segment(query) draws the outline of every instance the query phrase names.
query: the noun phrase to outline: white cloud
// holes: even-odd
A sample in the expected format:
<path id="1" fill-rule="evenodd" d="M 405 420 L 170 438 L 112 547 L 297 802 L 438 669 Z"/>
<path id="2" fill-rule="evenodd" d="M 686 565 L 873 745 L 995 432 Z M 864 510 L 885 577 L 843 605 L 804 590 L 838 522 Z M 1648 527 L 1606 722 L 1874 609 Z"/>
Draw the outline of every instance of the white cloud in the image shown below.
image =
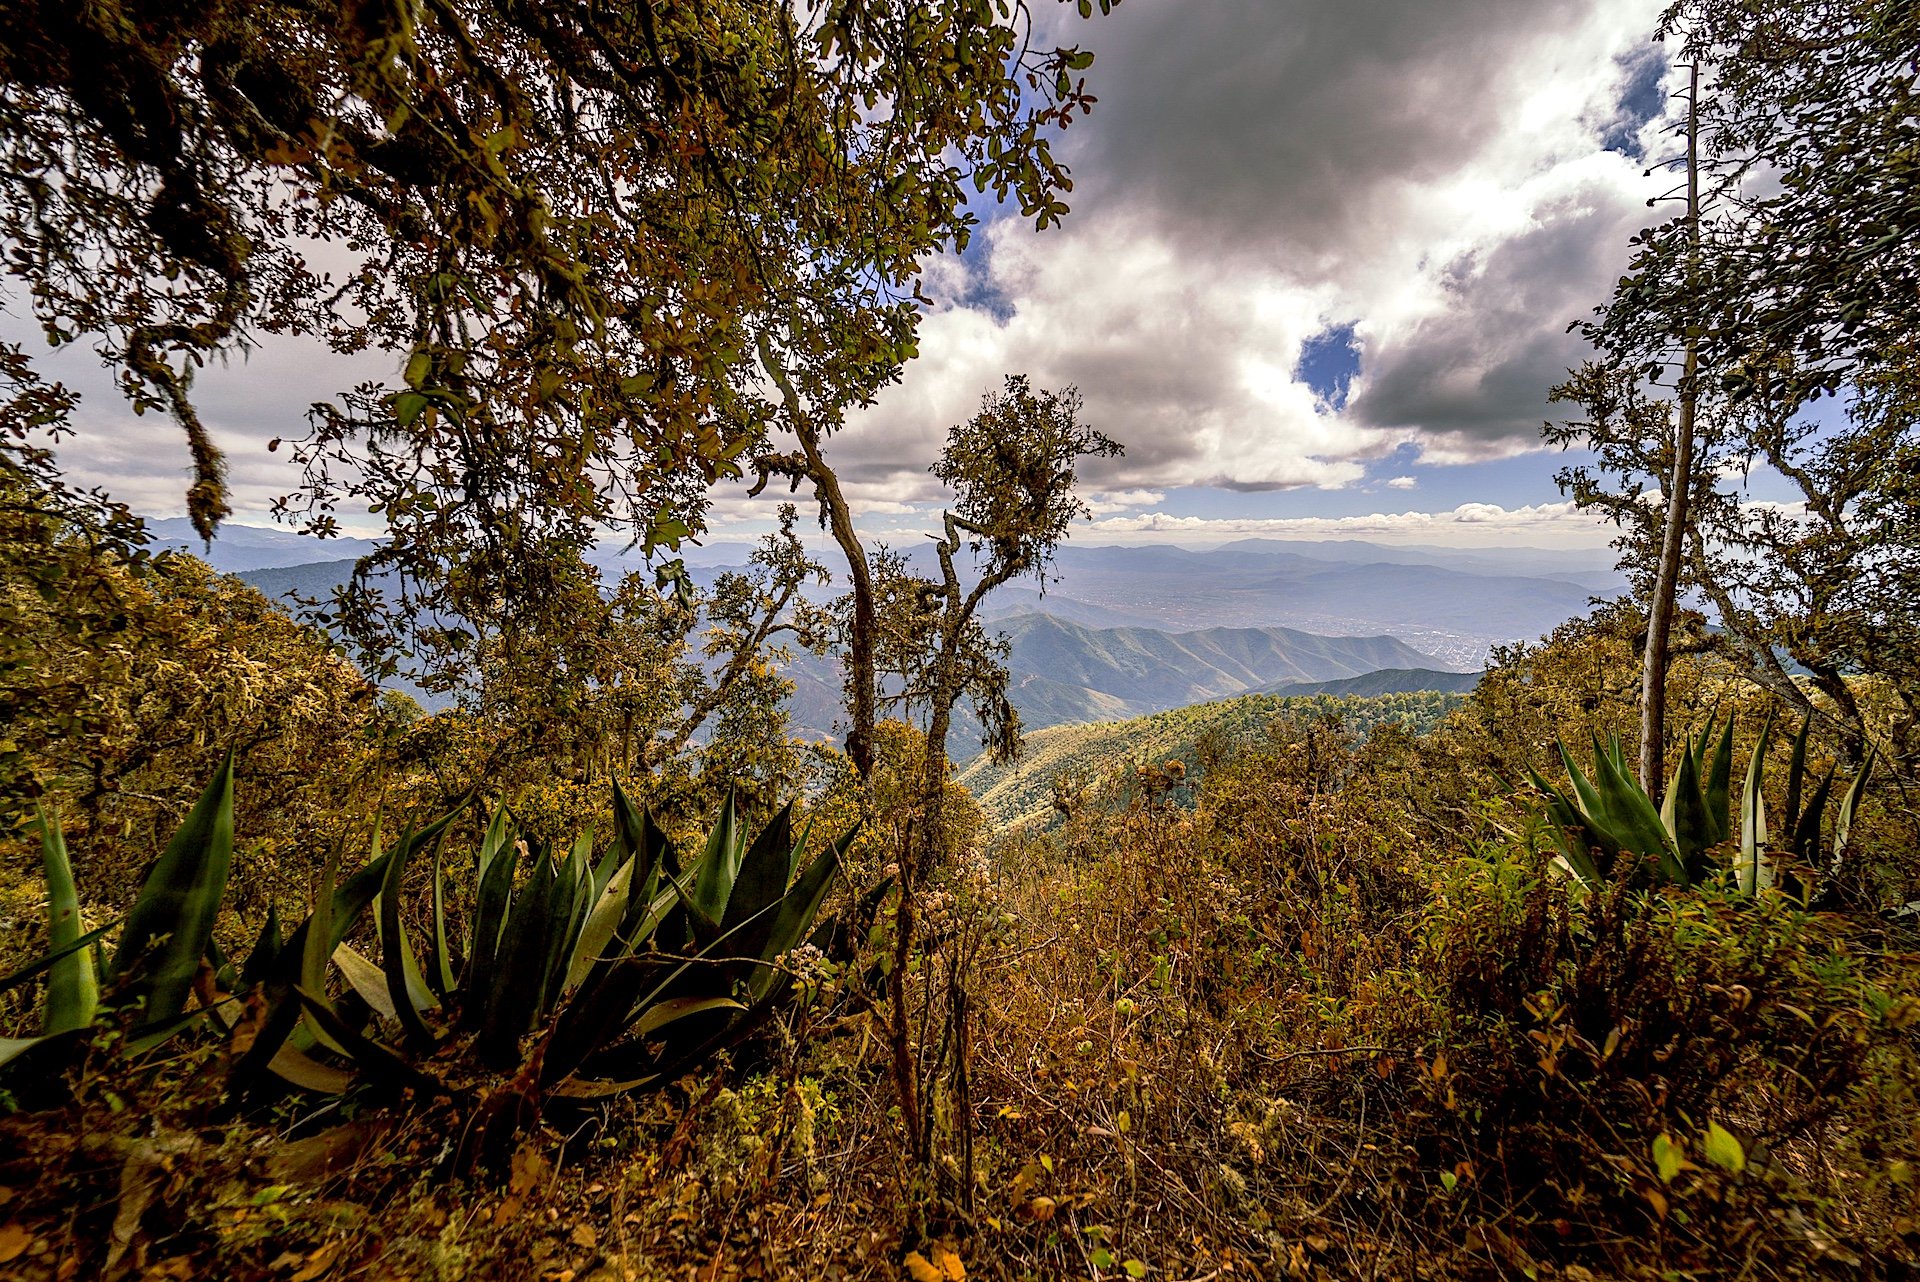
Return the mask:
<path id="1" fill-rule="evenodd" d="M 1026 373 L 1042 386 L 1078 385 L 1089 422 L 1127 446 L 1127 458 L 1089 466 L 1093 483 L 1110 487 L 1351 488 L 1373 462 L 1410 443 L 1425 462 L 1464 464 L 1536 448 L 1548 390 L 1584 353 L 1566 327 L 1605 297 L 1646 214 L 1641 163 L 1603 148 L 1636 56 L 1657 16 L 1655 0 L 1356 0 L 1336 8 L 1302 1 L 1212 0 L 1206 6 L 1147 0 L 1065 35 L 1098 51 L 1092 85 L 1103 101 L 1068 149 L 1081 182 L 1066 227 L 1037 236 L 1015 219 L 990 225 L 971 268 L 945 257 L 931 266 L 928 292 L 947 301 L 923 321 L 920 360 L 835 447 L 860 487 L 901 500 L 934 497 L 922 470 L 945 434 L 1006 372 Z M 1294 375 L 1305 340 L 1339 323 L 1353 323 L 1363 365 L 1344 412 L 1329 413 Z"/>
<path id="2" fill-rule="evenodd" d="M 1247 537 L 1311 539 L 1358 538 L 1383 542 L 1447 546 L 1517 546 L 1599 548 L 1607 545 L 1614 531 L 1591 516 L 1578 512 L 1570 501 L 1508 508 L 1488 503 L 1467 503 L 1446 512 L 1404 512 L 1332 517 L 1266 518 L 1213 518 L 1157 512 L 1128 517 L 1110 517 L 1091 522 L 1090 533 L 1096 540 L 1129 535 L 1150 534 L 1176 541 L 1202 542 Z"/>
<path id="3" fill-rule="evenodd" d="M 1399 490 L 1411 490 L 1418 487 L 1418 482 L 1415 477 L 1402 475 L 1392 478 L 1386 482 L 1388 488 Z"/>

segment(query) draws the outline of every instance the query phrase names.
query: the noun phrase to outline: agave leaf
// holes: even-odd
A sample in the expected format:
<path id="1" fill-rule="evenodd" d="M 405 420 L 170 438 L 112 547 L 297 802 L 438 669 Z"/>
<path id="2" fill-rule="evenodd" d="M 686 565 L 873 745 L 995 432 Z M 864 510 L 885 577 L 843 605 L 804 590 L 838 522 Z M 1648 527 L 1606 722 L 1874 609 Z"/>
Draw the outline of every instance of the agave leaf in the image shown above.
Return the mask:
<path id="1" fill-rule="evenodd" d="M 231 862 L 233 834 L 233 754 L 229 752 L 207 787 L 142 884 L 110 966 L 110 976 L 124 985 L 125 996 L 146 999 L 139 1029 L 149 1029 L 181 1014 L 211 937 Z"/>
<path id="2" fill-rule="evenodd" d="M 701 921 L 718 924 L 724 922 L 728 903 L 741 868 L 744 838 L 737 810 L 734 792 L 730 789 L 709 839 L 692 887 L 692 906 Z"/>
<path id="3" fill-rule="evenodd" d="M 380 893 L 376 899 L 382 970 L 390 999 L 387 1015 L 398 1020 L 409 1042 L 417 1047 L 430 1047 L 436 1039 L 419 1012 L 433 1003 L 412 951 L 399 910 L 402 881 L 408 860 L 419 844 L 410 830 L 396 846 L 387 864 Z"/>
<path id="4" fill-rule="evenodd" d="M 249 987 L 266 983 L 272 979 L 276 964 L 285 945 L 276 906 L 270 904 L 266 918 L 240 974 L 240 981 L 243 986 Z"/>
<path id="5" fill-rule="evenodd" d="M 660 1080 L 658 1073 L 621 1081 L 609 1081 L 594 1079 L 569 1078 L 558 1083 L 549 1093 L 557 1097 L 586 1099 L 604 1098 L 627 1093 L 650 1085 Z"/>
<path id="6" fill-rule="evenodd" d="M 352 988 L 376 1014 L 390 1021 L 398 1022 L 399 1016 L 394 996 L 389 988 L 386 974 L 383 969 L 345 943 L 336 947 L 330 959 Z"/>
<path id="7" fill-rule="evenodd" d="M 1773 720 L 1770 712 L 1754 745 L 1742 791 L 1740 849 L 1735 871 L 1737 888 L 1742 894 L 1753 895 L 1772 884 L 1772 871 L 1766 859 L 1768 840 L 1764 792 L 1765 757 Z"/>
<path id="8" fill-rule="evenodd" d="M 100 939 L 119 925 L 122 920 L 117 918 L 79 936 L 71 942 L 0 978 L 0 993 L 30 981 L 50 970 L 61 961 L 76 954 L 87 954 Z M 98 967 L 95 967 L 96 985 L 99 978 Z"/>
<path id="9" fill-rule="evenodd" d="M 1711 840 L 1708 845 L 1718 846 L 1730 839 L 1729 821 L 1731 810 L 1731 774 L 1734 751 L 1734 718 L 1730 713 L 1718 743 L 1709 759 L 1703 750 L 1712 730 L 1711 721 L 1702 739 L 1702 759 L 1706 762 L 1703 796 Z"/>
<path id="10" fill-rule="evenodd" d="M 1684 871 L 1684 884 L 1695 884 L 1704 879 L 1708 871 L 1706 859 L 1714 844 L 1712 837 L 1713 826 L 1694 758 L 1690 753 L 1682 753 L 1678 774 L 1668 788 L 1662 811 L 1664 824 Z"/>
<path id="11" fill-rule="evenodd" d="M 858 834 L 861 824 L 857 821 L 845 834 L 804 869 L 791 888 L 776 905 L 763 935 L 751 929 L 743 931 L 738 945 L 740 954 L 767 963 L 775 962 L 801 944 L 812 931 L 814 920 L 847 851 Z M 747 982 L 756 999 L 764 997 L 776 973 L 769 965 L 754 968 Z"/>
<path id="12" fill-rule="evenodd" d="M 65 954 L 50 965 L 41 1030 L 43 1034 L 57 1034 L 90 1026 L 98 1006 L 98 985 L 91 961 L 82 948 Z M 37 816 L 42 838 L 42 856 L 49 897 L 50 952 L 58 953 L 76 944 L 82 934 L 79 901 L 57 811 L 50 815 L 42 809 Z"/>
<path id="13" fill-rule="evenodd" d="M 793 840 L 788 860 L 788 866 L 783 886 L 790 884 L 799 873 L 814 821 L 814 816 L 809 815 L 804 823 L 798 836 Z"/>
<path id="14" fill-rule="evenodd" d="M 22 1038 L 0 1037 L 0 1068 L 4 1066 L 39 1045 L 73 1037 L 78 1030 L 69 1030 L 65 1032 Z"/>
<path id="15" fill-rule="evenodd" d="M 583 834 L 566 861 L 560 867 L 550 893 L 547 917 L 547 945 L 542 964 L 539 1009 L 542 1016 L 549 1012 L 562 989 L 587 911 L 588 897 L 592 893 L 591 834 Z"/>
<path id="16" fill-rule="evenodd" d="M 462 994 L 462 1024 L 478 1028 L 491 991 L 514 900 L 513 885 L 521 847 L 503 804 L 496 812 L 482 845 L 483 866 L 478 878 L 466 966 L 458 979 Z"/>
<path id="17" fill-rule="evenodd" d="M 678 906 L 678 891 L 670 886 L 663 890 L 659 885 L 672 845 L 650 815 L 637 815 L 616 785 L 617 826 L 620 832 L 619 845 L 628 858 L 624 908 L 612 936 L 589 949 L 596 957 L 582 978 L 568 983 L 588 991 L 605 982 L 610 967 L 654 937 L 664 917 Z M 682 924 L 678 935 L 686 934 Z"/>
<path id="18" fill-rule="evenodd" d="M 1590 825 L 1605 822 L 1605 805 L 1595 787 L 1575 762 L 1570 751 L 1563 742 L 1556 740 L 1556 745 L 1574 790 L 1573 801 L 1583 820 Z M 1601 757 L 1603 750 L 1596 735 L 1593 742 L 1596 760 Z"/>
<path id="19" fill-rule="evenodd" d="M 302 985 L 325 1001 L 326 967 L 335 949 L 340 946 L 372 904 L 384 879 L 387 855 L 360 868 L 336 889 L 339 851 L 334 850 L 325 863 L 314 908 L 273 958 L 262 958 L 260 970 L 269 1000 L 268 1016 L 250 1048 L 235 1065 L 230 1076 L 237 1089 L 244 1090 L 261 1079 L 282 1047 L 292 1044 L 296 1050 L 317 1044 L 345 1054 L 314 1020 L 302 1018 L 303 1004 L 295 991 Z"/>
<path id="20" fill-rule="evenodd" d="M 632 1036 L 645 1037 L 675 1021 L 708 1011 L 727 1009 L 744 1011 L 747 1007 L 743 1003 L 728 997 L 688 997 L 664 1000 L 650 1006 L 631 1026 Z"/>
<path id="21" fill-rule="evenodd" d="M 624 859 L 620 843 L 616 842 L 609 845 L 606 851 L 594 866 L 591 873 L 589 898 L 596 902 L 609 883 L 612 876 Z"/>
<path id="22" fill-rule="evenodd" d="M 334 941 L 336 898 L 333 887 L 337 874 L 336 858 L 331 856 L 323 869 L 320 889 L 312 913 L 296 934 L 300 949 L 298 978 L 294 988 L 301 1004 L 310 1008 L 315 1002 L 331 1010 L 326 997 L 326 963 L 342 945 Z M 313 1019 L 310 1023 L 316 1041 L 341 1054 L 347 1053 L 343 1044 L 332 1037 L 325 1024 Z"/>
<path id="23" fill-rule="evenodd" d="M 518 1041 L 536 1021 L 546 981 L 546 966 L 554 929 L 551 919 L 555 885 L 559 880 L 559 869 L 543 851 L 532 852 L 533 872 L 512 901 L 501 940 L 484 988 L 474 991 L 484 1004 L 477 1047 L 489 1066 L 508 1067 L 517 1061 Z"/>
<path id="24" fill-rule="evenodd" d="M 1797 834 L 1801 816 L 1801 802 L 1806 771 L 1805 767 L 1806 749 L 1813 715 L 1809 712 L 1804 718 L 1793 742 L 1789 765 L 1787 798 L 1781 826 L 1783 833 L 1790 835 Z"/>
<path id="25" fill-rule="evenodd" d="M 1837 766 L 1830 768 L 1811 794 L 1793 830 L 1791 849 L 1796 858 L 1804 863 L 1815 864 L 1818 860 L 1821 824 L 1837 770 Z"/>
<path id="26" fill-rule="evenodd" d="M 433 959 L 426 976 L 436 995 L 443 1001 L 447 1000 L 456 987 L 449 936 L 446 925 L 445 910 L 444 840 L 435 843 L 431 885 L 431 905 L 433 932 Z"/>
<path id="27" fill-rule="evenodd" d="M 1687 873 L 1651 799 L 1628 772 L 1616 740 L 1612 751 L 1596 759 L 1596 790 L 1602 799 L 1606 821 L 1623 851 L 1641 855 L 1642 866 L 1657 879 L 1672 884 L 1687 885 Z"/>
<path id="28" fill-rule="evenodd" d="M 324 1034 L 323 1041 L 330 1041 L 342 1047 L 342 1053 L 364 1072 L 390 1086 L 415 1090 L 427 1095 L 444 1094 L 446 1089 L 438 1080 L 414 1068 L 392 1050 L 349 1026 L 325 998 L 302 985 L 294 990 L 317 1031 Z"/>
<path id="29" fill-rule="evenodd" d="M 687 963 L 660 953 L 631 954 L 595 972 L 569 999 L 556 1018 L 542 1062 L 541 1082 L 544 1087 L 567 1079 L 588 1058 L 624 1036 L 635 1005 L 650 988 L 657 993 L 659 977 L 664 973 L 681 974 Z"/>
<path id="30" fill-rule="evenodd" d="M 620 925 L 625 920 L 632 895 L 632 883 L 637 864 L 629 857 L 619 864 L 601 890 L 579 933 L 563 986 L 569 990 L 577 989 L 598 962 L 606 955 Z"/>
<path id="31" fill-rule="evenodd" d="M 1834 850 L 1829 873 L 1837 877 L 1844 869 L 1844 861 L 1849 849 L 1852 827 L 1869 777 L 1875 763 L 1875 752 L 1869 748 L 1859 770 L 1843 796 L 1834 824 Z"/>
<path id="32" fill-rule="evenodd" d="M 1593 859 L 1589 842 L 1594 836 L 1574 802 L 1530 768 L 1528 772 L 1533 784 L 1546 799 L 1549 816 L 1559 835 L 1560 861 L 1571 875 L 1591 887 L 1599 887 L 1605 879 Z M 1610 860 L 1618 854 L 1617 849 L 1603 852 Z M 892 884 L 890 878 L 883 885 Z"/>
<path id="33" fill-rule="evenodd" d="M 516 835 L 509 808 L 504 799 L 494 808 L 477 854 L 476 885 L 484 881 L 495 860 L 513 849 Z"/>
<path id="34" fill-rule="evenodd" d="M 282 1044 L 267 1063 L 268 1070 L 291 1084 L 316 1093 L 335 1095 L 344 1094 L 353 1084 L 353 1075 L 342 1069 L 319 1062 L 293 1046 Z"/>
<path id="35" fill-rule="evenodd" d="M 792 805 L 789 801 L 763 828 L 744 855 L 721 921 L 722 928 L 733 928 L 780 898 L 787 888 L 793 855 Z"/>

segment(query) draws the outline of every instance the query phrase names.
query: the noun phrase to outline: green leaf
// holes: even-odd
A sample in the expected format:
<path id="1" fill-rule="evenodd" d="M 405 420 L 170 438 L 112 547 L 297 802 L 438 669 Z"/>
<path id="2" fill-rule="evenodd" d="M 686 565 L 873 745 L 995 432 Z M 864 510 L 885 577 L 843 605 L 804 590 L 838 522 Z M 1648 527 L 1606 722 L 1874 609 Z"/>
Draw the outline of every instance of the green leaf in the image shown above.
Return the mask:
<path id="1" fill-rule="evenodd" d="M 211 937 L 231 863 L 233 832 L 233 756 L 230 751 L 212 780 L 143 883 L 108 971 L 112 978 L 123 983 L 126 996 L 146 999 L 139 1029 L 149 1029 L 181 1014 Z"/>
<path id="2" fill-rule="evenodd" d="M 1664 1131 L 1652 1141 L 1651 1152 L 1659 1179 L 1664 1183 L 1671 1183 L 1679 1174 L 1684 1161 L 1683 1146 Z"/>
<path id="3" fill-rule="evenodd" d="M 1805 766 L 1806 752 L 1812 717 L 1811 711 L 1804 718 L 1793 742 L 1789 765 L 1787 798 L 1782 820 L 1782 831 L 1790 836 L 1797 833 L 1801 817 L 1801 801 L 1806 770 Z"/>
<path id="4" fill-rule="evenodd" d="M 401 428 L 411 427 L 432 404 L 430 398 L 415 389 L 397 394 L 393 399 L 392 404 L 396 424 Z"/>
<path id="5" fill-rule="evenodd" d="M 1736 886 L 1742 894 L 1753 895 L 1772 884 L 1771 868 L 1765 859 L 1768 841 L 1764 793 L 1765 754 L 1774 720 L 1770 711 L 1752 751 L 1742 791 L 1740 849 L 1735 871 Z"/>
<path id="6" fill-rule="evenodd" d="M 1729 715 L 1725 727 L 1708 765 L 1703 793 L 1707 816 L 1712 825 L 1711 844 L 1717 846 L 1730 838 L 1729 824 L 1731 793 L 1731 774 L 1734 746 L 1734 717 Z M 1712 733 L 1710 723 L 1706 734 Z M 1703 734 L 1703 748 L 1706 739 Z"/>
<path id="7" fill-rule="evenodd" d="M 1707 1159 L 1735 1176 L 1743 1171 L 1746 1164 L 1746 1158 L 1743 1147 L 1736 1138 L 1716 1121 L 1710 1121 L 1704 1138 L 1702 1151 Z"/>
<path id="8" fill-rule="evenodd" d="M 785 891 L 791 874 L 793 849 L 792 805 L 789 801 L 763 828 L 743 857 L 721 924 L 724 930 L 740 924 L 780 898 Z"/>
<path id="9" fill-rule="evenodd" d="M 511 822 L 504 802 L 496 811 L 482 842 L 467 960 L 458 982 L 462 993 L 461 1024 L 473 1028 L 480 1027 L 494 980 L 512 906 L 512 889 L 519 856 L 518 834 Z"/>
<path id="10" fill-rule="evenodd" d="M 730 789 L 718 819 L 710 834 L 691 892 L 691 905 L 700 918 L 720 929 L 740 870 L 744 852 L 744 843 L 733 791 Z"/>
<path id="11" fill-rule="evenodd" d="M 1663 822 L 1684 870 L 1684 884 L 1693 884 L 1703 880 L 1706 874 L 1705 857 L 1713 845 L 1712 825 L 1693 754 L 1682 752 L 1678 773 L 1668 789 L 1662 810 Z"/>
<path id="12" fill-rule="evenodd" d="M 98 984 L 92 961 L 83 948 L 74 948 L 82 936 L 79 902 L 58 814 L 39 810 L 37 818 L 41 832 L 43 864 L 49 897 L 50 953 L 68 951 L 50 966 L 41 1029 L 43 1034 L 52 1035 L 87 1027 L 92 1022 L 98 1006 Z"/>
<path id="13" fill-rule="evenodd" d="M 1670 884 L 1687 885 L 1686 870 L 1650 797 L 1630 773 L 1616 739 L 1610 751 L 1601 752 L 1596 744 L 1595 789 L 1604 810 L 1598 817 L 1607 825 L 1622 851 L 1638 854 L 1643 860 L 1633 871 L 1643 868 L 1656 879 Z"/>
<path id="14" fill-rule="evenodd" d="M 1843 797 L 1834 823 L 1834 853 L 1829 875 L 1837 875 L 1844 871 L 1844 859 L 1848 851 L 1852 828 L 1869 777 L 1875 763 L 1875 752 L 1869 748 L 1858 772 Z"/>
<path id="15" fill-rule="evenodd" d="M 660 1001 L 649 1006 L 631 1026 L 630 1031 L 634 1036 L 645 1037 L 677 1020 L 708 1011 L 725 1009 L 746 1010 L 745 1005 L 729 997 L 686 997 Z"/>
<path id="16" fill-rule="evenodd" d="M 0 978 L 0 993 L 25 983 L 52 969 L 56 964 L 65 958 L 87 950 L 118 925 L 122 919 L 116 919 L 91 930 L 80 936 L 71 943 L 44 956 Z M 96 982 L 99 973 L 96 968 Z"/>
<path id="17" fill-rule="evenodd" d="M 273 977 L 276 964 L 285 945 L 276 906 L 270 904 L 265 921 L 241 971 L 240 979 L 242 986 L 249 987 L 269 982 Z"/>
<path id="18" fill-rule="evenodd" d="M 1141 1279 L 1147 1276 L 1148 1268 L 1143 1262 L 1137 1259 L 1129 1259 L 1123 1262 L 1122 1267 L 1129 1277 L 1136 1279 Z"/>
<path id="19" fill-rule="evenodd" d="M 387 862 L 380 892 L 376 900 L 381 960 L 392 1011 L 410 1043 L 423 1050 L 433 1044 L 435 1037 L 421 1015 L 421 1008 L 432 1000 L 420 975 L 400 914 L 400 891 L 405 869 L 417 842 L 410 830 L 405 832 Z"/>

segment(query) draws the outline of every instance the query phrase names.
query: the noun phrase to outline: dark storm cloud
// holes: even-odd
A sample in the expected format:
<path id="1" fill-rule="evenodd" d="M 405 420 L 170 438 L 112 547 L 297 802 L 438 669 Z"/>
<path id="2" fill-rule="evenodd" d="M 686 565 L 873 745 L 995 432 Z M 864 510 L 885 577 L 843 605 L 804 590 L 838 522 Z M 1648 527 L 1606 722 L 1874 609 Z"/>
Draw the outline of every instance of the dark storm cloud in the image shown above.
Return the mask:
<path id="1" fill-rule="evenodd" d="M 1445 179 L 1512 120 L 1540 46 L 1574 30 L 1594 6 L 1573 0 L 1146 0 L 1128 4 L 1077 32 L 1098 52 L 1091 84 L 1102 97 L 1091 124 L 1070 151 L 1082 181 L 1082 207 L 1117 199 L 1189 244 L 1276 258 L 1276 267 L 1312 275 L 1397 233 L 1405 208 L 1422 185 Z"/>

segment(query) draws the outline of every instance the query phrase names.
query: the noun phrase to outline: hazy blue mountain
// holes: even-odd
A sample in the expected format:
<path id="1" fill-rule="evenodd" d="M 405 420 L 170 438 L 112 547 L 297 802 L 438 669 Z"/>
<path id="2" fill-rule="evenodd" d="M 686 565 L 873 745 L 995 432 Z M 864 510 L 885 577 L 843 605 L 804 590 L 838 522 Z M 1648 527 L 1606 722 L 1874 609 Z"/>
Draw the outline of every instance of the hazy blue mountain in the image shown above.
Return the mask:
<path id="1" fill-rule="evenodd" d="M 1352 677 L 1320 682 L 1293 682 L 1276 685 L 1260 692 L 1283 696 L 1371 697 L 1389 694 L 1426 692 L 1469 693 L 1476 688 L 1483 674 L 1478 672 L 1459 673 L 1426 669 L 1386 668 Z"/>
<path id="2" fill-rule="evenodd" d="M 1391 634 L 1422 652 L 1420 659 L 1396 666 L 1468 669 L 1481 666 L 1493 645 L 1542 635 L 1570 616 L 1587 612 L 1592 597 L 1619 591 L 1619 579 L 1593 570 L 1593 554 L 1500 552 L 1374 548 L 1370 545 L 1324 545 L 1250 540 L 1208 552 L 1166 547 L 1065 547 L 1056 562 L 1058 577 L 1034 608 L 1051 614 L 1050 599 L 1067 600 L 1090 621 L 1098 621 L 1100 610 L 1121 613 L 1133 621 L 1174 632 L 1223 627 L 1283 627 L 1322 635 Z M 1537 566 L 1557 560 L 1568 567 L 1559 573 L 1516 573 L 1503 564 Z M 1376 550 L 1393 559 L 1360 559 Z"/>
<path id="3" fill-rule="evenodd" d="M 193 554 L 223 573 L 243 573 L 268 568 L 300 567 L 316 563 L 354 560 L 373 551 L 377 544 L 368 540 L 345 537 L 321 540 L 282 529 L 250 526 L 228 522 L 221 525 L 210 547 L 197 536 L 186 517 L 150 519 L 145 523 L 154 537 L 155 550 L 173 548 Z"/>
<path id="4" fill-rule="evenodd" d="M 1314 682 L 1357 676 L 1383 668 L 1414 669 L 1429 665 L 1429 657 L 1390 636 L 1326 637 L 1285 628 L 1216 628 L 1175 633 L 1151 628 L 1092 628 L 1048 615 L 1028 614 L 1000 620 L 993 626 L 1010 637 L 1011 698 L 1027 729 L 1074 723 L 1116 720 L 1269 688 L 1287 682 Z M 836 662 L 802 655 L 785 668 L 797 688 L 791 707 L 795 728 L 810 737 L 833 738 L 840 718 L 840 674 Z M 957 729 L 952 749 L 957 756 L 970 754 L 978 732 L 967 724 Z"/>
<path id="5" fill-rule="evenodd" d="M 250 569 L 239 572 L 237 576 L 271 598 L 285 602 L 292 608 L 292 598 L 325 599 L 350 578 L 356 562 L 353 558 L 330 561 Z"/>

